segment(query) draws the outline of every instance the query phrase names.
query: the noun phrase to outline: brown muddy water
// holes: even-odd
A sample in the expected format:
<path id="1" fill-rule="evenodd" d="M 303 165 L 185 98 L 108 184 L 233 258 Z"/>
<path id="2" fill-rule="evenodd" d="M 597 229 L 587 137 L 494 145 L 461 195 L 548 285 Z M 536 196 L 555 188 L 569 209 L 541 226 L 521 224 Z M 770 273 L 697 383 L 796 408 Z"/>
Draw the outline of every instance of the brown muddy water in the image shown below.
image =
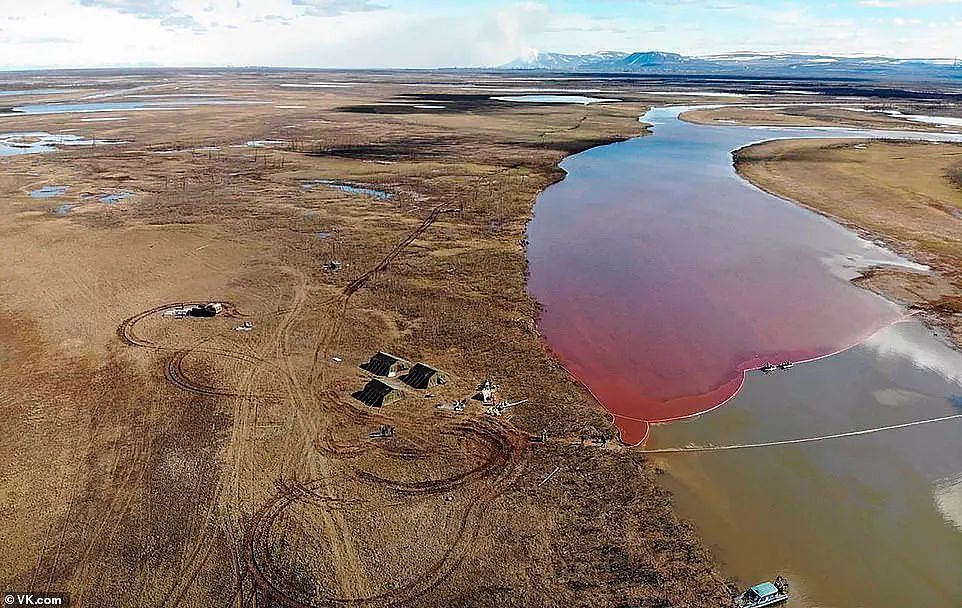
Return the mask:
<path id="1" fill-rule="evenodd" d="M 529 290 L 545 308 L 538 327 L 555 353 L 612 414 L 627 442 L 647 441 L 645 448 L 759 443 L 840 433 L 962 413 L 962 355 L 946 347 L 895 305 L 848 283 L 861 267 L 908 262 L 825 219 L 751 186 L 734 173 L 730 151 L 756 141 L 781 137 L 927 137 L 914 134 L 822 129 L 779 129 L 691 125 L 676 119 L 682 108 L 660 108 L 646 115 L 654 134 L 571 156 L 561 164 L 569 176 L 540 195 L 528 230 Z M 956 420 L 804 444 L 656 456 L 681 514 L 697 526 L 728 573 L 749 585 L 783 574 L 792 582 L 794 608 L 839 607 L 903 608 L 909 606 L 959 608 L 962 598 L 962 421 Z M 751 371 L 764 362 L 814 360 L 769 374 Z"/>
<path id="2" fill-rule="evenodd" d="M 694 522 L 728 574 L 750 584 L 781 574 L 791 582 L 794 594 L 787 607 L 957 608 L 962 602 L 962 423 L 956 420 L 871 434 L 802 444 L 705 453 L 683 453 L 656 457 L 681 516 Z M 864 344 L 835 356 L 778 373 L 751 373 L 740 393 L 723 407 L 701 417 L 655 426 L 648 448 L 751 443 L 825 435 L 962 413 L 962 355 L 936 341 L 930 332 L 916 322 L 899 323 L 876 334 Z"/>

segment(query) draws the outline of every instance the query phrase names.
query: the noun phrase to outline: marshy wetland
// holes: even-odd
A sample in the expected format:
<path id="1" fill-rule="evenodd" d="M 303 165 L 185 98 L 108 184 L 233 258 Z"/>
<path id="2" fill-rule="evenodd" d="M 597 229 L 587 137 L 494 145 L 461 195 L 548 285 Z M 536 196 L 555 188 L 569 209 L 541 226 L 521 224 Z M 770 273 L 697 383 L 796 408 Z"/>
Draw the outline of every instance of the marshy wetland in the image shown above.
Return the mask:
<path id="1" fill-rule="evenodd" d="M 646 448 L 753 442 L 891 424 L 958 410 L 957 355 L 916 321 L 893 324 L 908 311 L 849 281 L 877 261 L 918 270 L 916 264 L 799 207 L 751 188 L 731 169 L 731 149 L 771 135 L 671 122 L 676 111 L 656 110 L 653 131 L 639 117 L 676 99 L 666 91 L 745 93 L 784 103 L 801 99 L 810 83 L 773 86 L 663 79 L 515 79 L 511 74 L 167 70 L 144 73 L 28 74 L 3 86 L 13 92 L 43 87 L 45 97 L 5 95 L 3 105 L 79 109 L 0 115 L 9 143 L 43 148 L 0 158 L 0 404 L 5 434 L 19 438 L 0 446 L 1 531 L 11 542 L 0 561 L 0 577 L 18 589 L 37 584 L 69 592 L 76 605 L 492 606 L 725 606 L 734 589 L 784 573 L 799 587 L 798 607 L 844 603 L 843 580 L 864 580 L 863 563 L 826 573 L 813 565 L 820 552 L 875 546 L 893 569 L 916 562 L 923 546 L 932 547 L 930 606 L 952 597 L 958 487 L 957 426 L 937 425 L 781 450 L 651 456 L 620 442 L 610 415 L 722 385 L 753 357 L 803 358 L 869 340 L 841 354 L 770 375 L 752 373 L 739 395 L 712 413 L 654 428 Z M 350 397 L 373 378 L 358 366 L 380 350 L 443 370 L 447 382 L 428 390 L 400 387 L 401 400 L 373 409 Z M 561 95 L 601 92 L 602 104 L 491 100 L 495 90 L 542 88 Z M 611 395 L 580 372 L 608 366 L 635 373 Z M 219 304 L 214 316 L 179 318 L 169 311 Z M 491 378 L 502 410 L 472 398 Z M 784 543 L 744 542 L 753 525 Z M 869 106 L 890 94 L 855 84 Z M 879 115 L 886 128 L 919 127 L 894 115 Z M 796 501 L 796 508 L 756 515 L 777 500 Z M 62 183 L 70 188 L 43 200 L 30 194 Z M 897 535 L 876 529 L 900 522 Z"/>

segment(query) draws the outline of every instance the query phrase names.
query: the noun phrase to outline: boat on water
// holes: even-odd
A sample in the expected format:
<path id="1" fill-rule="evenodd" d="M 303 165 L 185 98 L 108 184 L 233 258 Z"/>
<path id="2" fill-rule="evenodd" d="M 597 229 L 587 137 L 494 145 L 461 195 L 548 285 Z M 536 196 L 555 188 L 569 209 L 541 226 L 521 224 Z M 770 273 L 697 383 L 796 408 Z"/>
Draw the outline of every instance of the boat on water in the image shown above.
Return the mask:
<path id="1" fill-rule="evenodd" d="M 766 364 L 759 368 L 757 368 L 761 371 L 766 373 L 774 371 L 778 369 L 774 364 L 770 363 L 766 363 Z"/>
<path id="2" fill-rule="evenodd" d="M 750 588 L 739 596 L 735 598 L 735 605 L 739 608 L 761 608 L 778 604 L 787 600 L 789 596 L 788 582 L 780 576 L 773 581 L 760 583 Z"/>
<path id="3" fill-rule="evenodd" d="M 783 370 L 789 369 L 793 367 L 794 363 L 790 361 L 786 361 L 777 365 L 778 369 Z"/>

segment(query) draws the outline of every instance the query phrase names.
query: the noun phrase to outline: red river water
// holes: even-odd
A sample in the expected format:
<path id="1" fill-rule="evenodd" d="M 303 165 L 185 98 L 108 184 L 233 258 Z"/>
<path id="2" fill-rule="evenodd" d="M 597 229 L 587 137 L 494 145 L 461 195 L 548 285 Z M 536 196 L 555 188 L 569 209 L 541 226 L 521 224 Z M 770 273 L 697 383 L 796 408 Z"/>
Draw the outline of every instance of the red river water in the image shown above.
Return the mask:
<path id="1" fill-rule="evenodd" d="M 860 269 L 875 264 L 903 264 L 900 258 L 824 218 L 753 187 L 735 173 L 730 152 L 764 137 L 838 137 L 849 132 L 697 126 L 677 120 L 678 109 L 654 109 L 645 119 L 655 124 L 652 135 L 585 151 L 562 162 L 568 177 L 541 193 L 528 229 L 529 290 L 545 307 L 538 327 L 552 350 L 614 417 L 624 441 L 633 444 L 646 440 L 650 424 L 701 414 L 727 402 L 742 386 L 745 371 L 766 364 L 817 358 L 851 347 L 903 315 L 897 306 L 848 282 Z"/>

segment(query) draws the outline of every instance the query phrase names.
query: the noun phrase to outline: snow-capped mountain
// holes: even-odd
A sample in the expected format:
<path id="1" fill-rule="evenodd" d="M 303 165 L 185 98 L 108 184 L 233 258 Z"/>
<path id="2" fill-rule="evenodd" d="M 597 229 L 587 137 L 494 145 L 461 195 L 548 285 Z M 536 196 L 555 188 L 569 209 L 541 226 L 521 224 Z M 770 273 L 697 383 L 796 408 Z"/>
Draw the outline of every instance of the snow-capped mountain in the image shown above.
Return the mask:
<path id="1" fill-rule="evenodd" d="M 569 70 L 579 69 L 588 64 L 600 64 L 617 61 L 627 55 L 627 53 L 613 52 L 602 52 L 585 55 L 578 55 L 555 53 L 537 53 L 530 59 L 524 59 L 520 58 L 500 67 L 508 69 Z"/>
<path id="2" fill-rule="evenodd" d="M 519 59 L 501 67 L 511 69 L 568 70 L 591 71 L 608 69 L 622 71 L 633 67 L 664 65 L 686 61 L 690 59 L 677 54 L 650 51 L 632 53 L 608 51 L 584 55 L 577 55 L 554 53 L 538 53 L 529 59 Z"/>
<path id="3" fill-rule="evenodd" d="M 629 53 L 608 51 L 583 55 L 552 53 L 537 53 L 526 59 L 519 59 L 499 67 L 503 69 L 520 69 L 550 71 L 587 72 L 675 73 L 713 75 L 746 75 L 829 78 L 834 77 L 903 78 L 917 80 L 950 78 L 962 80 L 962 62 L 955 59 L 894 58 L 871 56 L 841 56 L 806 54 L 741 52 L 696 57 L 655 51 Z"/>

